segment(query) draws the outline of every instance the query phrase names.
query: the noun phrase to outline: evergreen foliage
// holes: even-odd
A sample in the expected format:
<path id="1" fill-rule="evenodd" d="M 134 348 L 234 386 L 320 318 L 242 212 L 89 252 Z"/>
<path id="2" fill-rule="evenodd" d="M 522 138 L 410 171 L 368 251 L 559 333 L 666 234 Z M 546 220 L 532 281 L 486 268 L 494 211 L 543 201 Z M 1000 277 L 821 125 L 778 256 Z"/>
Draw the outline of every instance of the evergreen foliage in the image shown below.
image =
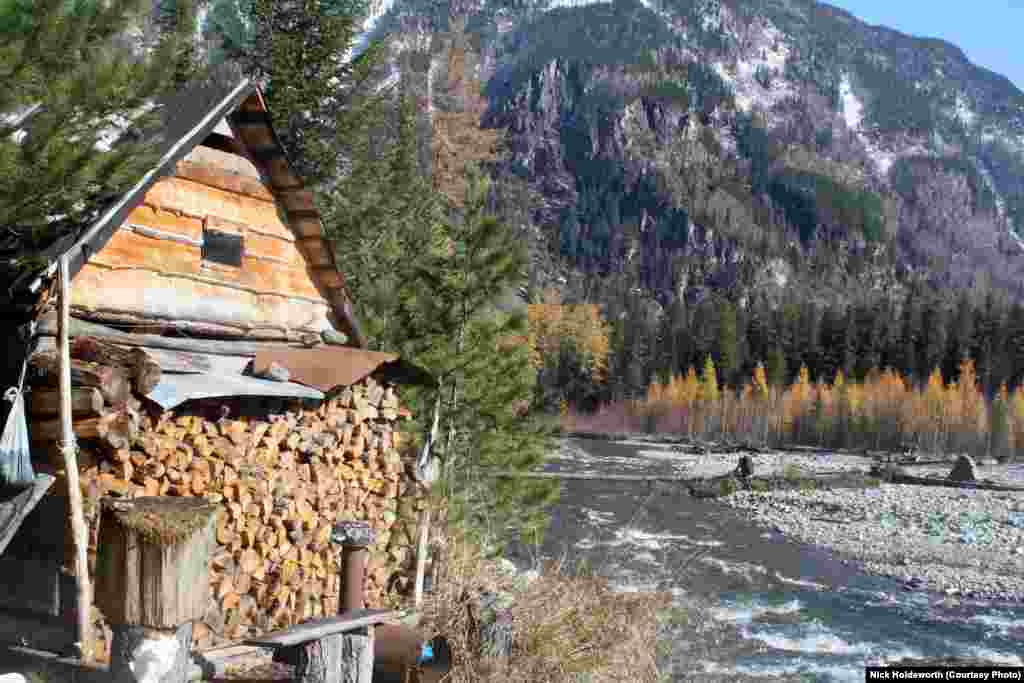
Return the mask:
<path id="1" fill-rule="evenodd" d="M 0 93 L 0 223 L 16 234 L 24 253 L 20 261 L 5 266 L 23 270 L 39 266 L 38 252 L 86 224 L 106 202 L 122 193 L 156 162 L 156 153 L 151 140 L 141 140 L 132 132 L 149 127 L 160 113 L 152 108 L 153 100 L 168 86 L 180 47 L 180 35 L 172 34 L 153 52 L 135 55 L 119 45 L 118 37 L 141 18 L 138 0 L 117 0 L 106 3 L 43 0 L 31 4 L 31 16 L 24 16 L 24 3 L 10 2 L 0 9 L 0 76 L 5 86 Z"/>

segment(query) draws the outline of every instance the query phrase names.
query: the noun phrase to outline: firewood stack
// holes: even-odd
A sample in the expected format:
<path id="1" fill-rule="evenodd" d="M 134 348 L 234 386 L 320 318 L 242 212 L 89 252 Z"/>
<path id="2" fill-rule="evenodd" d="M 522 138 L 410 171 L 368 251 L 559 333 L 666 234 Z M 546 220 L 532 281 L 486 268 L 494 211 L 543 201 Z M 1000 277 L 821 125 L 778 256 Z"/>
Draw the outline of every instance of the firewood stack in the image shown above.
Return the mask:
<path id="1" fill-rule="evenodd" d="M 148 364 L 135 353 L 131 365 L 101 366 L 83 359 L 75 360 L 79 368 L 74 427 L 83 447 L 80 456 L 81 480 L 89 513 L 100 496 L 200 496 L 219 505 L 215 529 L 217 547 L 211 552 L 210 607 L 205 620 L 194 627 L 195 647 L 207 647 L 337 612 L 339 549 L 329 544 L 333 523 L 344 519 L 369 520 L 377 534 L 367 570 L 367 606 L 380 606 L 387 592 L 407 590 L 412 580 L 415 513 L 426 503 L 412 475 L 412 463 L 400 456 L 400 434 L 394 430 L 400 408 L 395 389 L 368 378 L 324 402 L 258 398 L 192 401 L 176 410 L 158 415 L 140 412 L 136 398 L 113 403 L 116 375 L 135 387 Z M 32 436 L 56 440 L 60 432 L 34 416 Z M 34 393 L 35 414 L 56 400 L 42 392 Z M 97 516 L 89 514 L 92 544 L 96 542 Z M 38 366 L 49 371 L 45 357 Z"/>

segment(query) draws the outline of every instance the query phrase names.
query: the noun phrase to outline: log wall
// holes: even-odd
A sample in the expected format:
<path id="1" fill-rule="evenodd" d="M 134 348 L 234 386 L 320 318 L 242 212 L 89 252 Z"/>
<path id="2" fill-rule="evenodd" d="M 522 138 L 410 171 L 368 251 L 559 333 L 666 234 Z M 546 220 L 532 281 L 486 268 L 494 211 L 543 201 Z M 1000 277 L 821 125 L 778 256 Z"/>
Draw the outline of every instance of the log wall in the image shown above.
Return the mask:
<path id="1" fill-rule="evenodd" d="M 377 542 L 371 549 L 366 588 L 368 606 L 386 606 L 390 595 L 410 589 L 414 568 L 415 513 L 424 503 L 423 492 L 412 477 L 412 461 L 402 455 L 402 438 L 396 429 L 399 411 L 396 389 L 369 378 L 326 401 L 297 402 L 284 399 L 248 399 L 193 401 L 172 412 L 143 414 L 130 447 L 117 449 L 83 440 L 80 467 L 91 537 L 90 562 L 94 561 L 99 497 L 107 495 L 133 497 L 145 495 L 202 496 L 219 505 L 209 587 L 211 592 L 208 614 L 194 631 L 194 645 L 201 649 L 337 612 L 339 593 L 338 569 L 339 549 L 328 543 L 333 522 L 344 519 L 368 520 L 376 530 Z M 53 490 L 66 492 L 66 482 L 56 466 L 40 460 L 36 468 L 59 476 Z M 66 531 L 67 558 L 71 559 L 70 536 Z"/>
<path id="2" fill-rule="evenodd" d="M 261 331 L 264 338 L 291 338 L 301 333 L 318 332 L 329 327 L 329 307 L 318 282 L 297 244 L 295 232 L 282 220 L 276 201 L 245 158 L 199 146 L 178 167 L 176 175 L 157 181 L 102 250 L 91 258 L 74 280 L 72 311 L 84 317 L 115 320 L 163 320 L 202 325 L 217 325 L 246 332 Z M 242 235 L 244 247 L 241 268 L 212 263 L 201 259 L 204 228 Z"/>

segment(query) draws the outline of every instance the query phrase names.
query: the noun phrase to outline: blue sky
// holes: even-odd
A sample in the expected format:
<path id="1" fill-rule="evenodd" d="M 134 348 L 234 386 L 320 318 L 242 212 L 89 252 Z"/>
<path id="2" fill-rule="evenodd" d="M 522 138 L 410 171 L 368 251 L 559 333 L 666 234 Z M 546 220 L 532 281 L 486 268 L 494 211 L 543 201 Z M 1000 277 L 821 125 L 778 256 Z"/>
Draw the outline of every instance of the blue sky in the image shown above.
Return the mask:
<path id="1" fill-rule="evenodd" d="M 880 24 L 910 35 L 943 39 L 960 47 L 971 62 L 1007 77 L 1024 92 L 1024 0 L 822 0 L 828 3 L 846 10 L 870 24 Z"/>

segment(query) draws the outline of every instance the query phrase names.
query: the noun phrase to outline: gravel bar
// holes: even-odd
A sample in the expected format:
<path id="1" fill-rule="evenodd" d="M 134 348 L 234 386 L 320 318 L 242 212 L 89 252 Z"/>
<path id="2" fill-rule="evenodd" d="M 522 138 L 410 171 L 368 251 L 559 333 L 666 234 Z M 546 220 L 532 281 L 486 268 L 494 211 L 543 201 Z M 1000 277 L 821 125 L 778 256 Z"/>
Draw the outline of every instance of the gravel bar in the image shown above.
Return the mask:
<path id="1" fill-rule="evenodd" d="M 901 579 L 908 590 L 928 590 L 966 598 L 1024 602 L 1024 528 L 1020 528 L 1024 507 L 1024 493 L 1016 493 L 896 484 L 884 484 L 875 489 L 789 490 L 762 492 L 740 491 L 719 501 L 747 513 L 756 522 L 799 541 L 827 548 L 843 559 L 861 562 L 866 572 Z M 982 474 L 986 478 L 1020 484 L 1018 467 L 990 467 Z M 845 456 L 841 464 L 819 457 L 812 472 L 832 471 L 850 463 Z"/>

